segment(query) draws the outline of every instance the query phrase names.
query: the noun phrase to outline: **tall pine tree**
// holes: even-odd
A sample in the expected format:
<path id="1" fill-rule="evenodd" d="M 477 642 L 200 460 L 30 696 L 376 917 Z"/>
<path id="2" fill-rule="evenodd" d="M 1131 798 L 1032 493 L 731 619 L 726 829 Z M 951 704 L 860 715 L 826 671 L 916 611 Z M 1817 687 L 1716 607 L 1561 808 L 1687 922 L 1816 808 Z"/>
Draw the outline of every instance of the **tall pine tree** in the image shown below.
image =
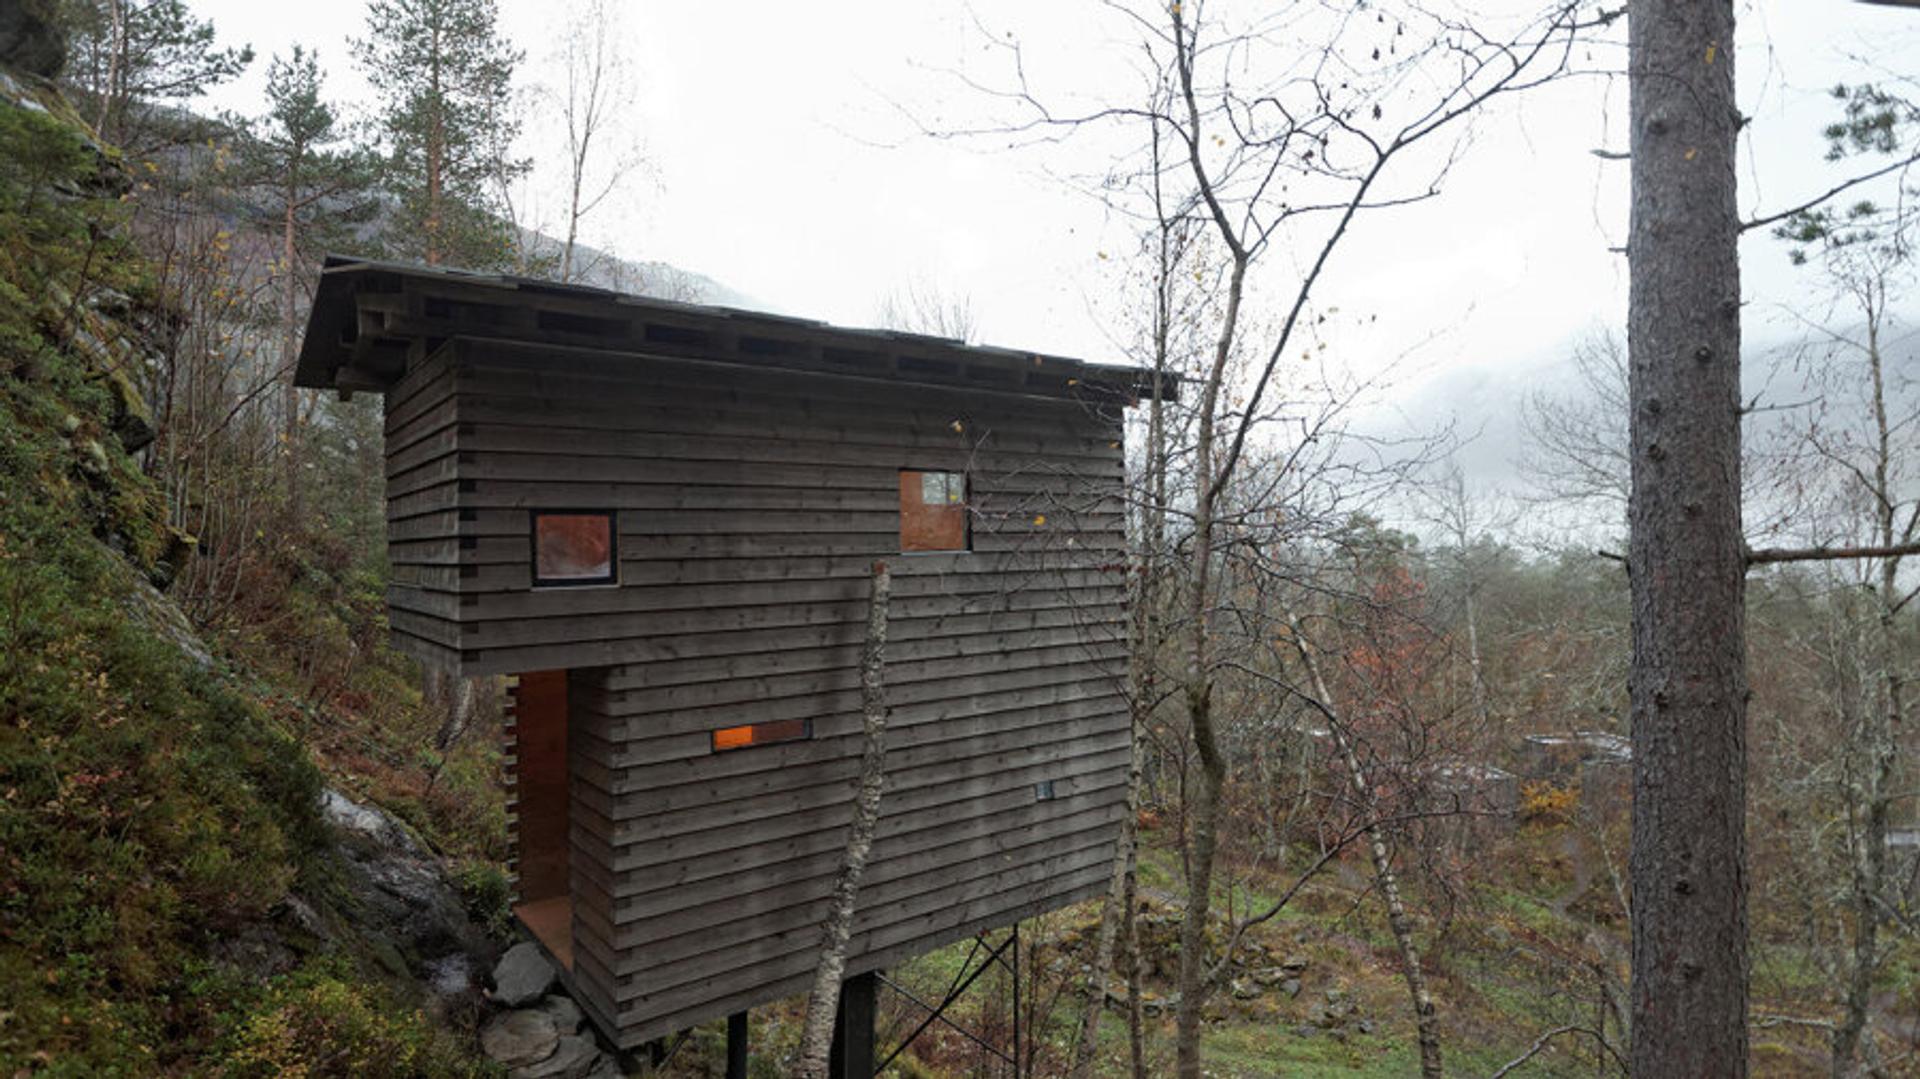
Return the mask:
<path id="1" fill-rule="evenodd" d="M 512 71 L 524 55 L 499 38 L 495 0 L 373 0 L 367 37 L 354 43 L 354 53 L 383 99 L 387 152 L 385 186 L 398 203 L 389 233 L 395 253 L 434 265 L 449 264 L 480 269 L 498 267 L 512 260 L 513 235 L 502 215 L 500 185 L 525 171 L 526 163 L 507 156 L 519 124 L 510 112 Z"/>
<path id="2" fill-rule="evenodd" d="M 241 140 L 240 179 L 277 224 L 279 251 L 275 266 L 281 333 L 281 375 L 284 380 L 283 439 L 289 505 L 296 518 L 301 514 L 301 399 L 293 384 L 293 368 L 308 303 L 309 266 L 328 248 L 358 246 L 359 232 L 378 207 L 372 192 L 377 161 L 348 143 L 348 133 L 322 94 L 324 78 L 315 54 L 296 45 L 288 58 L 275 58 L 269 67 L 267 91 L 269 110 L 262 118 L 241 125 L 248 138 Z"/>

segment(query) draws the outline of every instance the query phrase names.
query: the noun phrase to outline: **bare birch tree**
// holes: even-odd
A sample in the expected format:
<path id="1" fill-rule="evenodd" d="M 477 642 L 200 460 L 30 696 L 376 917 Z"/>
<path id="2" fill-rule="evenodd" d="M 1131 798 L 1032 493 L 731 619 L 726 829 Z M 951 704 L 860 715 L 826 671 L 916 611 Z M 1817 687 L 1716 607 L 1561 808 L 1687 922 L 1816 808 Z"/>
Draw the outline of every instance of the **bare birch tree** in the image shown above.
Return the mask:
<path id="1" fill-rule="evenodd" d="M 623 26 L 617 10 L 605 0 L 578 0 L 569 10 L 560 56 L 562 86 L 549 92 L 565 125 L 567 164 L 565 229 L 557 269 L 560 281 L 577 281 L 591 273 L 600 256 L 584 262 L 578 257 L 580 224 L 621 190 L 641 161 L 634 147 L 613 142 L 621 134 L 620 119 L 635 110 L 634 82 L 620 42 Z"/>
<path id="2" fill-rule="evenodd" d="M 1903 611 L 1915 595 L 1901 575 L 1906 552 L 1920 536 L 1920 497 L 1915 494 L 1910 444 L 1920 411 L 1890 380 L 1888 348 L 1897 321 L 1891 306 L 1912 282 L 1911 208 L 1902 198 L 1886 209 L 1861 201 L 1841 213 L 1827 208 L 1798 215 L 1776 232 L 1799 245 L 1792 252 L 1795 262 L 1815 264 L 1838 301 L 1827 321 L 1809 326 L 1817 341 L 1809 381 L 1818 403 L 1798 438 L 1803 450 L 1798 463 L 1817 501 L 1808 517 L 1825 529 L 1804 537 L 1817 546 L 1877 546 L 1890 552 L 1829 571 L 1836 586 L 1835 618 L 1842 622 L 1833 659 L 1851 674 L 1836 680 L 1837 711 L 1844 725 L 1836 780 L 1844 816 L 1850 943 L 1841 978 L 1841 1014 L 1833 1029 L 1832 1074 L 1843 1079 L 1862 1066 L 1879 1071 L 1872 1030 L 1873 984 L 1886 958 L 1879 927 L 1904 905 L 1887 857 L 1890 826 L 1900 792 L 1896 784 L 1910 664 L 1902 644 Z M 1893 151 L 1904 126 L 1920 120 L 1915 108 L 1867 86 L 1846 91 L 1849 122 L 1829 130 L 1837 158 L 1864 128 L 1887 141 L 1881 149 Z M 1840 596 L 1865 598 L 1865 603 L 1848 603 Z"/>
<path id="3" fill-rule="evenodd" d="M 1145 128 L 1170 142 L 1183 221 L 1206 232 L 1219 253 L 1207 352 L 1189 373 L 1191 495 L 1180 511 L 1183 550 L 1177 621 L 1183 658 L 1174 681 L 1195 766 L 1184 826 L 1187 908 L 1181 931 L 1176 1067 L 1183 1078 L 1200 1075 L 1200 1026 L 1215 972 L 1206 955 L 1223 791 L 1229 775 L 1215 691 L 1224 660 L 1215 647 L 1233 523 L 1259 516 L 1258 496 L 1233 495 L 1244 469 L 1283 420 L 1311 431 L 1313 420 L 1289 414 L 1280 367 L 1312 332 L 1311 300 L 1356 217 L 1428 199 L 1463 146 L 1468 121 L 1488 100 L 1564 73 L 1582 16 L 1574 5 L 1559 5 L 1496 31 L 1414 6 L 1342 10 L 1304 7 L 1260 15 L 1217 14 L 1204 2 L 1142 9 L 1110 5 L 1137 32 L 1151 84 L 1138 103 L 1059 113 L 1028 89 L 1017 44 L 1004 44 L 1013 58 L 1015 84 L 992 92 L 1025 114 L 1001 132 L 1053 140 L 1099 123 Z M 1254 266 L 1275 246 L 1289 248 L 1299 268 L 1270 296 L 1249 297 Z M 1271 329 L 1249 309 L 1271 316 Z"/>
<path id="4" fill-rule="evenodd" d="M 874 565 L 861 673 L 864 737 L 861 771 L 844 855 L 831 897 L 828 916 L 823 926 L 820 956 L 809 995 L 799 1063 L 795 1073 L 805 1079 L 826 1079 L 834 1029 L 847 957 L 846 952 L 857 907 L 857 895 L 876 830 L 885 778 L 885 735 L 888 719 L 885 683 L 885 659 L 891 579 L 890 569 L 884 561 Z"/>
<path id="5" fill-rule="evenodd" d="M 1152 12 L 1114 8 L 1138 30 L 1158 87 L 1140 103 L 1059 115 L 1029 91 L 1023 78 L 1002 96 L 1029 114 L 1011 130 L 1048 138 L 1103 122 L 1151 124 L 1173 142 L 1192 214 L 1223 252 L 1212 347 L 1193 378 L 1192 504 L 1186 527 L 1180 622 L 1185 658 L 1177 682 L 1195 762 L 1192 807 L 1186 822 L 1187 909 L 1182 928 L 1176 1052 L 1179 1075 L 1200 1075 L 1199 1023 L 1211 988 L 1206 953 L 1222 793 L 1229 771 L 1215 715 L 1218 662 L 1213 646 L 1224 536 L 1221 517 L 1246 456 L 1264 439 L 1260 429 L 1281 414 L 1279 367 L 1309 331 L 1311 299 L 1350 226 L 1359 214 L 1417 202 L 1433 194 L 1460 144 L 1443 148 L 1441 134 L 1458 128 L 1488 100 L 1562 73 L 1579 19 L 1575 7 L 1561 6 L 1498 35 L 1415 8 L 1347 13 L 1297 10 L 1236 25 L 1199 4 L 1175 4 Z M 1275 327 L 1257 345 L 1243 338 L 1250 269 L 1272 245 L 1289 244 L 1303 268 L 1271 303 Z"/>
<path id="6" fill-rule="evenodd" d="M 1132 734 L 1126 798 L 1109 887 L 1089 971 L 1088 1000 L 1081 1019 L 1072 1068 L 1073 1075 L 1088 1075 L 1097 1046 L 1098 1023 L 1110 994 L 1109 981 L 1116 944 L 1123 936 L 1127 945 L 1129 1056 L 1135 1079 L 1146 1077 L 1133 912 L 1137 894 L 1137 834 L 1145 757 L 1149 751 L 1150 723 L 1164 696 L 1158 663 L 1165 636 L 1164 617 L 1170 458 L 1167 390 L 1174 367 L 1174 321 L 1180 313 L 1179 281 L 1189 256 L 1188 231 L 1172 216 L 1166 203 L 1163 129 L 1156 122 L 1151 129 L 1150 162 L 1144 178 L 1153 210 L 1152 227 L 1142 242 L 1151 261 L 1147 274 L 1152 299 L 1143 357 L 1153 376 L 1139 451 L 1130 478 L 1133 489 L 1129 590 L 1130 634 L 1127 696 Z"/>
<path id="7" fill-rule="evenodd" d="M 971 343 L 978 341 L 979 325 L 970 296 L 950 294 L 936 282 L 926 279 L 908 279 L 881 299 L 876 319 L 880 326 Z"/>

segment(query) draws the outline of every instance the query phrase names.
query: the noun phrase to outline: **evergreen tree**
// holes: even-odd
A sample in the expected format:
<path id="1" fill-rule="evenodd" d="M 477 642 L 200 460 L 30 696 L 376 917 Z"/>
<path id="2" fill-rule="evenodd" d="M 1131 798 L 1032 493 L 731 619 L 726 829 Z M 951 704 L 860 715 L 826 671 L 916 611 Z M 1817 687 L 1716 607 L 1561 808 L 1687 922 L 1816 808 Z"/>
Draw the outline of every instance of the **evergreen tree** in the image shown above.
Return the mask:
<path id="1" fill-rule="evenodd" d="M 356 245 L 359 229 L 368 222 L 379 204 L 372 193 L 377 164 L 370 155 L 347 144 L 347 133 L 332 106 L 322 96 L 324 77 L 315 54 L 296 45 L 288 58 L 275 57 L 268 72 L 268 112 L 260 119 L 238 125 L 247 137 L 241 142 L 241 181 L 277 225 L 280 249 L 275 264 L 281 338 L 281 375 L 284 380 L 282 431 L 289 503 L 296 518 L 301 513 L 301 440 L 300 397 L 293 385 L 293 370 L 308 301 L 309 268 L 325 249 Z"/>
<path id="2" fill-rule="evenodd" d="M 218 48 L 213 22 L 193 18 L 184 0 L 79 0 L 70 8 L 72 47 L 66 75 L 72 87 L 90 105 L 94 126 L 103 139 L 132 153 L 150 152 L 169 142 L 157 120 L 161 117 L 148 106 L 163 102 L 176 102 L 203 95 L 206 90 L 239 74 L 254 59 L 250 47 Z"/>
<path id="3" fill-rule="evenodd" d="M 527 165 L 508 156 L 519 123 L 510 113 L 512 72 L 523 55 L 497 35 L 495 0 L 373 0 L 367 37 L 354 43 L 355 54 L 382 97 L 388 146 L 386 187 L 398 204 L 390 233 L 398 253 L 429 263 L 485 268 L 502 265 L 511 259 L 513 236 L 500 211 L 503 184 L 525 171 Z"/>

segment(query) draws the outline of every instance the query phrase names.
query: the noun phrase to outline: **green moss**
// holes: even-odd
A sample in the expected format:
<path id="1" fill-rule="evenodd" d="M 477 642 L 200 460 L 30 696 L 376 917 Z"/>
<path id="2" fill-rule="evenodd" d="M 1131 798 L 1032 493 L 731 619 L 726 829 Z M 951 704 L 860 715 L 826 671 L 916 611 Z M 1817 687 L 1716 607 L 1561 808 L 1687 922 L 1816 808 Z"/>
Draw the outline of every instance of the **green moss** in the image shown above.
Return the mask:
<path id="1" fill-rule="evenodd" d="M 351 970 L 337 963 L 320 962 L 276 980 L 227 1025 L 231 1032 L 218 1048 L 218 1072 L 236 1079 L 304 1079 L 311 1076 L 334 1075 L 387 1079 L 498 1074 L 498 1070 L 471 1060 L 417 1010 L 401 1006 L 385 992 L 356 980 Z"/>
<path id="2" fill-rule="evenodd" d="M 72 129 L 49 115 L 0 103 L 0 983 L 8 987 L 0 1029 L 0 1075 L 42 1067 L 52 1074 L 145 1074 L 178 1068 L 208 1046 L 218 983 L 203 972 L 209 942 L 267 911 L 310 866 L 325 837 L 316 809 L 321 777 L 300 745 L 217 673 L 202 669 L 180 646 L 132 616 L 128 601 L 168 543 L 160 496 L 112 432 L 126 405 L 113 391 L 100 344 L 115 336 L 84 298 L 100 289 L 137 289 L 142 265 L 119 240 L 120 213 L 94 150 Z"/>
<path id="3" fill-rule="evenodd" d="M 264 912 L 282 897 L 324 839 L 315 807 L 321 779 L 300 746 L 224 683 L 138 623 L 116 599 L 138 585 L 123 562 L 64 518 L 59 499 L 27 497 L 0 502 L 0 924 L 0 964 L 7 984 L 33 987 L 9 1001 L 15 1015 L 0 1027 L 0 1072 L 10 1072 L 47 1052 L 83 1071 L 144 1070 L 194 1046 L 174 1027 L 177 1015 L 191 1012 L 181 973 L 212 935 Z M 18 471 L 19 429 L 0 423 L 0 481 L 10 491 L 33 491 L 33 478 Z"/>

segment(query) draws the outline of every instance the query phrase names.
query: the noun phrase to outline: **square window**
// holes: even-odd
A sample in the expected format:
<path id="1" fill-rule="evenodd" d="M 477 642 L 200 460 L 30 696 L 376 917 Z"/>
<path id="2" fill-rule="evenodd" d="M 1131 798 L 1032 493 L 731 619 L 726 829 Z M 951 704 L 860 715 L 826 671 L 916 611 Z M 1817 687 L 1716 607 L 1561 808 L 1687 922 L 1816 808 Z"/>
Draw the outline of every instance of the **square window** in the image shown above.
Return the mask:
<path id="1" fill-rule="evenodd" d="M 900 500 L 900 542 L 902 552 L 966 551 L 970 550 L 966 476 L 960 473 L 911 470 L 901 470 L 899 474 Z"/>
<path id="2" fill-rule="evenodd" d="M 615 516 L 611 511 L 534 511 L 532 515 L 533 581 L 534 586 L 574 586 L 616 583 L 618 562 Z"/>

